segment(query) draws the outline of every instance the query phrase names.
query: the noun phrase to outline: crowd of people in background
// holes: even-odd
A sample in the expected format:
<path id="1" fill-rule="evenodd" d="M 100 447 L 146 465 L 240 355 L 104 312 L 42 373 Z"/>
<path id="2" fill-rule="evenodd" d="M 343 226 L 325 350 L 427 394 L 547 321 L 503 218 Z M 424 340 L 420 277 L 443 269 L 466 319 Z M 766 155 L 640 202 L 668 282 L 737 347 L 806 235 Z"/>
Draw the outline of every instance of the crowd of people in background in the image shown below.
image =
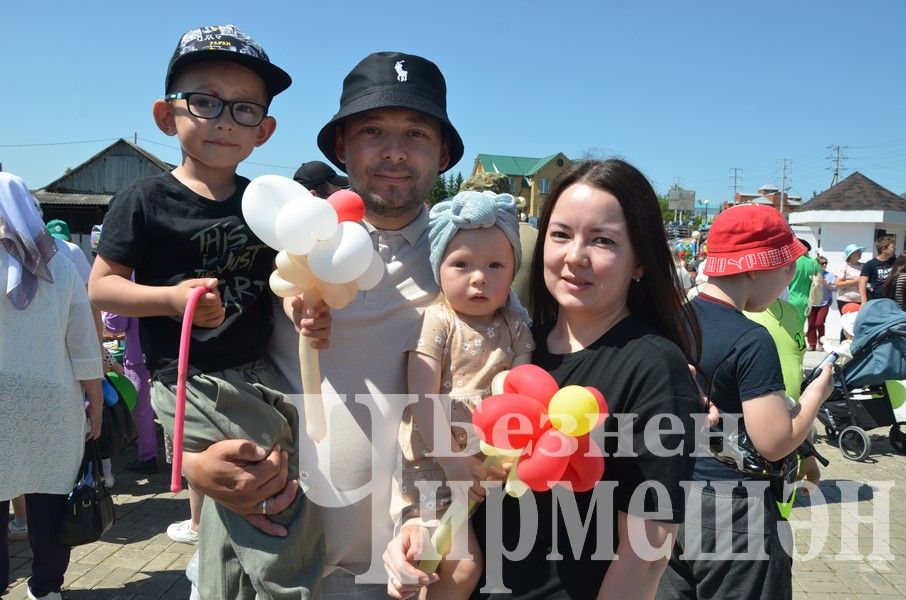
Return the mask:
<path id="1" fill-rule="evenodd" d="M 343 81 L 339 109 L 316 136 L 326 160 L 304 162 L 293 179 L 320 199 L 349 187 L 364 199 L 362 223 L 383 263 L 383 279 L 340 310 L 270 294 L 267 283 L 278 253 L 255 236 L 240 210 L 247 181 L 236 167 L 276 131 L 270 105 L 292 82 L 253 39 L 233 25 L 198 28 L 181 37 L 167 67 L 162 98 L 153 102 L 153 118 L 161 131 L 178 139 L 183 159 L 172 171 L 136 182 L 115 195 L 103 224 L 92 235 L 93 266 L 73 243 L 65 221 L 42 222 L 39 207 L 20 178 L 0 173 L 0 332 L 0 450 L 6 462 L 0 484 L 0 513 L 13 501 L 16 513 L 0 534 L 0 593 L 9 585 L 9 540 L 27 537 L 34 553 L 27 597 L 59 599 L 71 550 L 57 541 L 64 502 L 80 466 L 85 441 L 102 437 L 103 373 L 119 369 L 134 386 L 137 456 L 125 468 L 141 475 L 160 471 L 160 431 L 169 463 L 176 408 L 180 323 L 195 288 L 204 288 L 194 312 L 183 463 L 188 484 L 190 517 L 166 529 L 173 541 L 199 545 L 188 572 L 194 598 L 605 598 L 624 594 L 661 599 L 727 596 L 790 598 L 792 559 L 783 551 L 785 487 L 744 485 L 765 480 L 714 456 L 694 459 L 696 415 L 718 428 L 722 414 L 738 414 L 756 453 L 770 462 L 793 461 L 832 385 L 829 366 L 799 394 L 803 353 L 823 348 L 829 309 L 888 297 L 906 309 L 906 258 L 887 235 L 876 240 L 873 258 L 860 262 L 865 247 L 850 243 L 836 272 L 770 206 L 744 205 L 723 210 L 691 253 L 668 242 L 655 191 L 641 170 L 622 160 L 585 160 L 571 165 L 554 181 L 535 228 L 520 222 L 516 200 L 506 193 L 467 190 L 430 208 L 424 203 L 438 176 L 462 159 L 464 144 L 447 113 L 446 81 L 435 63 L 414 54 L 380 51 L 361 60 Z M 609 514 L 599 515 L 592 492 L 569 492 L 583 523 L 612 520 L 610 544 L 621 560 L 602 557 L 591 539 L 575 548 L 565 521 L 556 519 L 558 492 L 530 491 L 525 498 L 493 501 L 487 481 L 505 481 L 511 466 L 488 468 L 479 453 L 434 460 L 429 451 L 437 442 L 457 453 L 478 444 L 453 422 L 469 421 L 497 373 L 530 362 L 549 372 L 559 385 L 595 386 L 608 400 L 611 416 L 581 443 L 600 446 L 608 457 L 601 483 L 615 485 Z M 762 560 L 699 560 L 682 552 L 690 534 L 708 551 L 715 545 L 713 518 L 723 497 L 732 504 L 734 533 L 757 516 L 769 554 Z M 418 565 L 457 480 L 466 482 L 478 509 L 452 558 L 435 573 Z M 319 352 L 329 429 L 318 443 L 305 436 L 306 413 L 297 410 L 300 335 Z M 525 499 L 540 513 L 525 560 L 505 560 L 487 540 L 498 526 L 508 548 L 526 535 Z M 645 424 L 666 414 L 686 424 L 683 434 L 665 434 L 663 446 L 683 448 L 670 459 L 651 452 Z M 615 456 L 618 413 L 639 416 L 628 432 L 636 452 L 630 457 Z M 653 547 L 677 539 L 673 551 L 652 559 L 637 551 L 629 531 L 640 531 Z M 432 515 L 421 514 L 424 481 L 443 487 Z M 125 340 L 121 364 L 113 364 L 103 345 L 105 336 Z M 820 476 L 813 460 L 803 460 L 800 476 L 816 482 Z M 405 393 L 419 396 L 405 412 L 392 398 Z M 794 376 L 790 385 L 784 348 L 791 344 Z M 650 484 L 667 491 L 633 501 Z M 198 244 L 200 232 L 219 243 Z M 742 480 L 748 496 L 732 490 Z M 680 484 L 694 482 L 689 498 Z"/>

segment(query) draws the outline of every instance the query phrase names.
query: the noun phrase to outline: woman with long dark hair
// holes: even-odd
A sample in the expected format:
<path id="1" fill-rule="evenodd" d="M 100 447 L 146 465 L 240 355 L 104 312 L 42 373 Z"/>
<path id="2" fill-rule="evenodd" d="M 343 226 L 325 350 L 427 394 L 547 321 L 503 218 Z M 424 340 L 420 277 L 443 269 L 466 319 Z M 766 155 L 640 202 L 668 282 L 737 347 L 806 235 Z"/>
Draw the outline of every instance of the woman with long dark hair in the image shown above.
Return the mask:
<path id="1" fill-rule="evenodd" d="M 485 555 L 484 582 L 473 597 L 520 599 L 654 597 L 684 511 L 682 482 L 691 479 L 696 432 L 701 419 L 693 419 L 693 413 L 701 413 L 700 395 L 687 367 L 700 348 L 699 328 L 694 314 L 686 305 L 669 249 L 656 194 L 642 172 L 622 160 L 593 160 L 574 164 L 556 179 L 540 216 L 538 237 L 530 272 L 530 304 L 536 348 L 531 361 L 548 371 L 561 387 L 572 384 L 597 387 L 608 401 L 610 416 L 590 435 L 606 457 L 603 477 L 590 492 L 574 492 L 560 485 L 547 492 L 528 492 L 519 499 L 507 497 L 481 506 L 472 521 Z M 396 538 L 385 554 L 392 598 L 411 598 L 434 579 L 411 566 L 420 551 L 410 534 L 408 547 Z"/>
<path id="2" fill-rule="evenodd" d="M 591 436 L 604 451 L 606 468 L 602 480 L 592 492 L 574 493 L 559 487 L 550 492 L 533 492 L 531 499 L 538 510 L 537 530 L 529 529 L 534 521 L 520 508 L 525 499 L 504 498 L 502 509 L 503 547 L 512 549 L 520 539 L 535 537 L 527 557 L 517 561 L 486 554 L 486 580 L 495 580 L 502 564 L 502 584 L 513 592 L 490 598 L 615 598 L 629 593 L 636 598 L 653 598 L 684 511 L 682 482 L 691 476 L 695 429 L 691 414 L 701 411 L 698 392 L 687 366 L 697 351 L 699 335 L 696 319 L 685 303 L 667 241 L 656 194 L 642 172 L 622 160 L 593 160 L 572 165 L 555 182 L 539 220 L 539 234 L 531 270 L 530 299 L 536 345 L 533 362 L 551 373 L 561 386 L 574 384 L 598 387 L 608 401 L 611 415 Z M 664 435 L 645 436 L 646 425 L 665 417 L 682 426 Z M 651 557 L 640 550 L 648 546 L 660 549 Z M 668 457 L 657 448 L 675 450 Z"/>

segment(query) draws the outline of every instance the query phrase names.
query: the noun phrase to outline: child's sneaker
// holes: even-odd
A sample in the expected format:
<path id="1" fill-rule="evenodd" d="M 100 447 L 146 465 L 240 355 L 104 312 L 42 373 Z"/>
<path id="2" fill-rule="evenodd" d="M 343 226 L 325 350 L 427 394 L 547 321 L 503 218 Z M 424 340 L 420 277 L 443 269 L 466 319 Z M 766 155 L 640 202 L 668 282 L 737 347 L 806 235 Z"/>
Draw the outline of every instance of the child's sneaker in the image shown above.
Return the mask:
<path id="1" fill-rule="evenodd" d="M 8 537 L 9 541 L 19 541 L 26 540 L 28 535 L 28 529 L 27 522 L 20 525 L 16 524 L 15 520 L 10 520 L 8 524 Z"/>
<path id="2" fill-rule="evenodd" d="M 172 541 L 188 544 L 196 544 L 198 541 L 199 535 L 197 531 L 192 530 L 191 525 L 191 519 L 170 524 L 167 529 L 167 534 Z"/>
<path id="3" fill-rule="evenodd" d="M 27 598 L 30 600 L 62 600 L 62 596 L 60 592 L 51 592 L 43 596 L 39 597 L 35 596 L 31 590 L 29 586 L 27 589 Z"/>

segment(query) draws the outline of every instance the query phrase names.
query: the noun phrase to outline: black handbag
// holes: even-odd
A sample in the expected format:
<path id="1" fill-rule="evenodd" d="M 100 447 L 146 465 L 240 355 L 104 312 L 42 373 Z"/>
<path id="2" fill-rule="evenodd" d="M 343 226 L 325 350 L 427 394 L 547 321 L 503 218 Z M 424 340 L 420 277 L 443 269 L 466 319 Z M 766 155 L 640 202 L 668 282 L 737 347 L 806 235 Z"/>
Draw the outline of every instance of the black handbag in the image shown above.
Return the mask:
<path id="1" fill-rule="evenodd" d="M 98 447 L 96 440 L 88 440 L 85 445 L 85 453 L 75 486 L 68 496 L 60 532 L 59 543 L 68 546 L 79 546 L 97 541 L 115 522 L 114 501 L 102 480 Z"/>

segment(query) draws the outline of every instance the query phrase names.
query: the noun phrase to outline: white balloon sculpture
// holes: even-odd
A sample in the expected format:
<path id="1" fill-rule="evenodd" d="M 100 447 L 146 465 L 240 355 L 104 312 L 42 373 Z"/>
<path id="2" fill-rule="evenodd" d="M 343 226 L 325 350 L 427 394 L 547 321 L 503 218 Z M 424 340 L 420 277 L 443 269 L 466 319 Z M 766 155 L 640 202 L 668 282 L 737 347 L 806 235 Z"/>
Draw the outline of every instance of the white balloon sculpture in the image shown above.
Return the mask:
<path id="1" fill-rule="evenodd" d="M 322 300 L 332 309 L 342 309 L 362 290 L 372 289 L 384 274 L 384 262 L 374 248 L 368 233 L 358 222 L 364 217 L 364 204 L 358 195 L 348 190 L 340 190 L 325 200 L 312 196 L 305 187 L 289 178 L 273 175 L 263 175 L 252 180 L 244 192 L 242 203 L 243 215 L 250 228 L 267 245 L 277 250 L 276 267 L 270 278 L 270 287 L 276 295 L 283 298 L 302 295 L 304 305 L 311 306 Z M 318 443 L 326 434 L 326 422 L 321 395 L 321 377 L 317 351 L 311 348 L 309 340 L 300 335 L 299 352 L 307 434 Z"/>

